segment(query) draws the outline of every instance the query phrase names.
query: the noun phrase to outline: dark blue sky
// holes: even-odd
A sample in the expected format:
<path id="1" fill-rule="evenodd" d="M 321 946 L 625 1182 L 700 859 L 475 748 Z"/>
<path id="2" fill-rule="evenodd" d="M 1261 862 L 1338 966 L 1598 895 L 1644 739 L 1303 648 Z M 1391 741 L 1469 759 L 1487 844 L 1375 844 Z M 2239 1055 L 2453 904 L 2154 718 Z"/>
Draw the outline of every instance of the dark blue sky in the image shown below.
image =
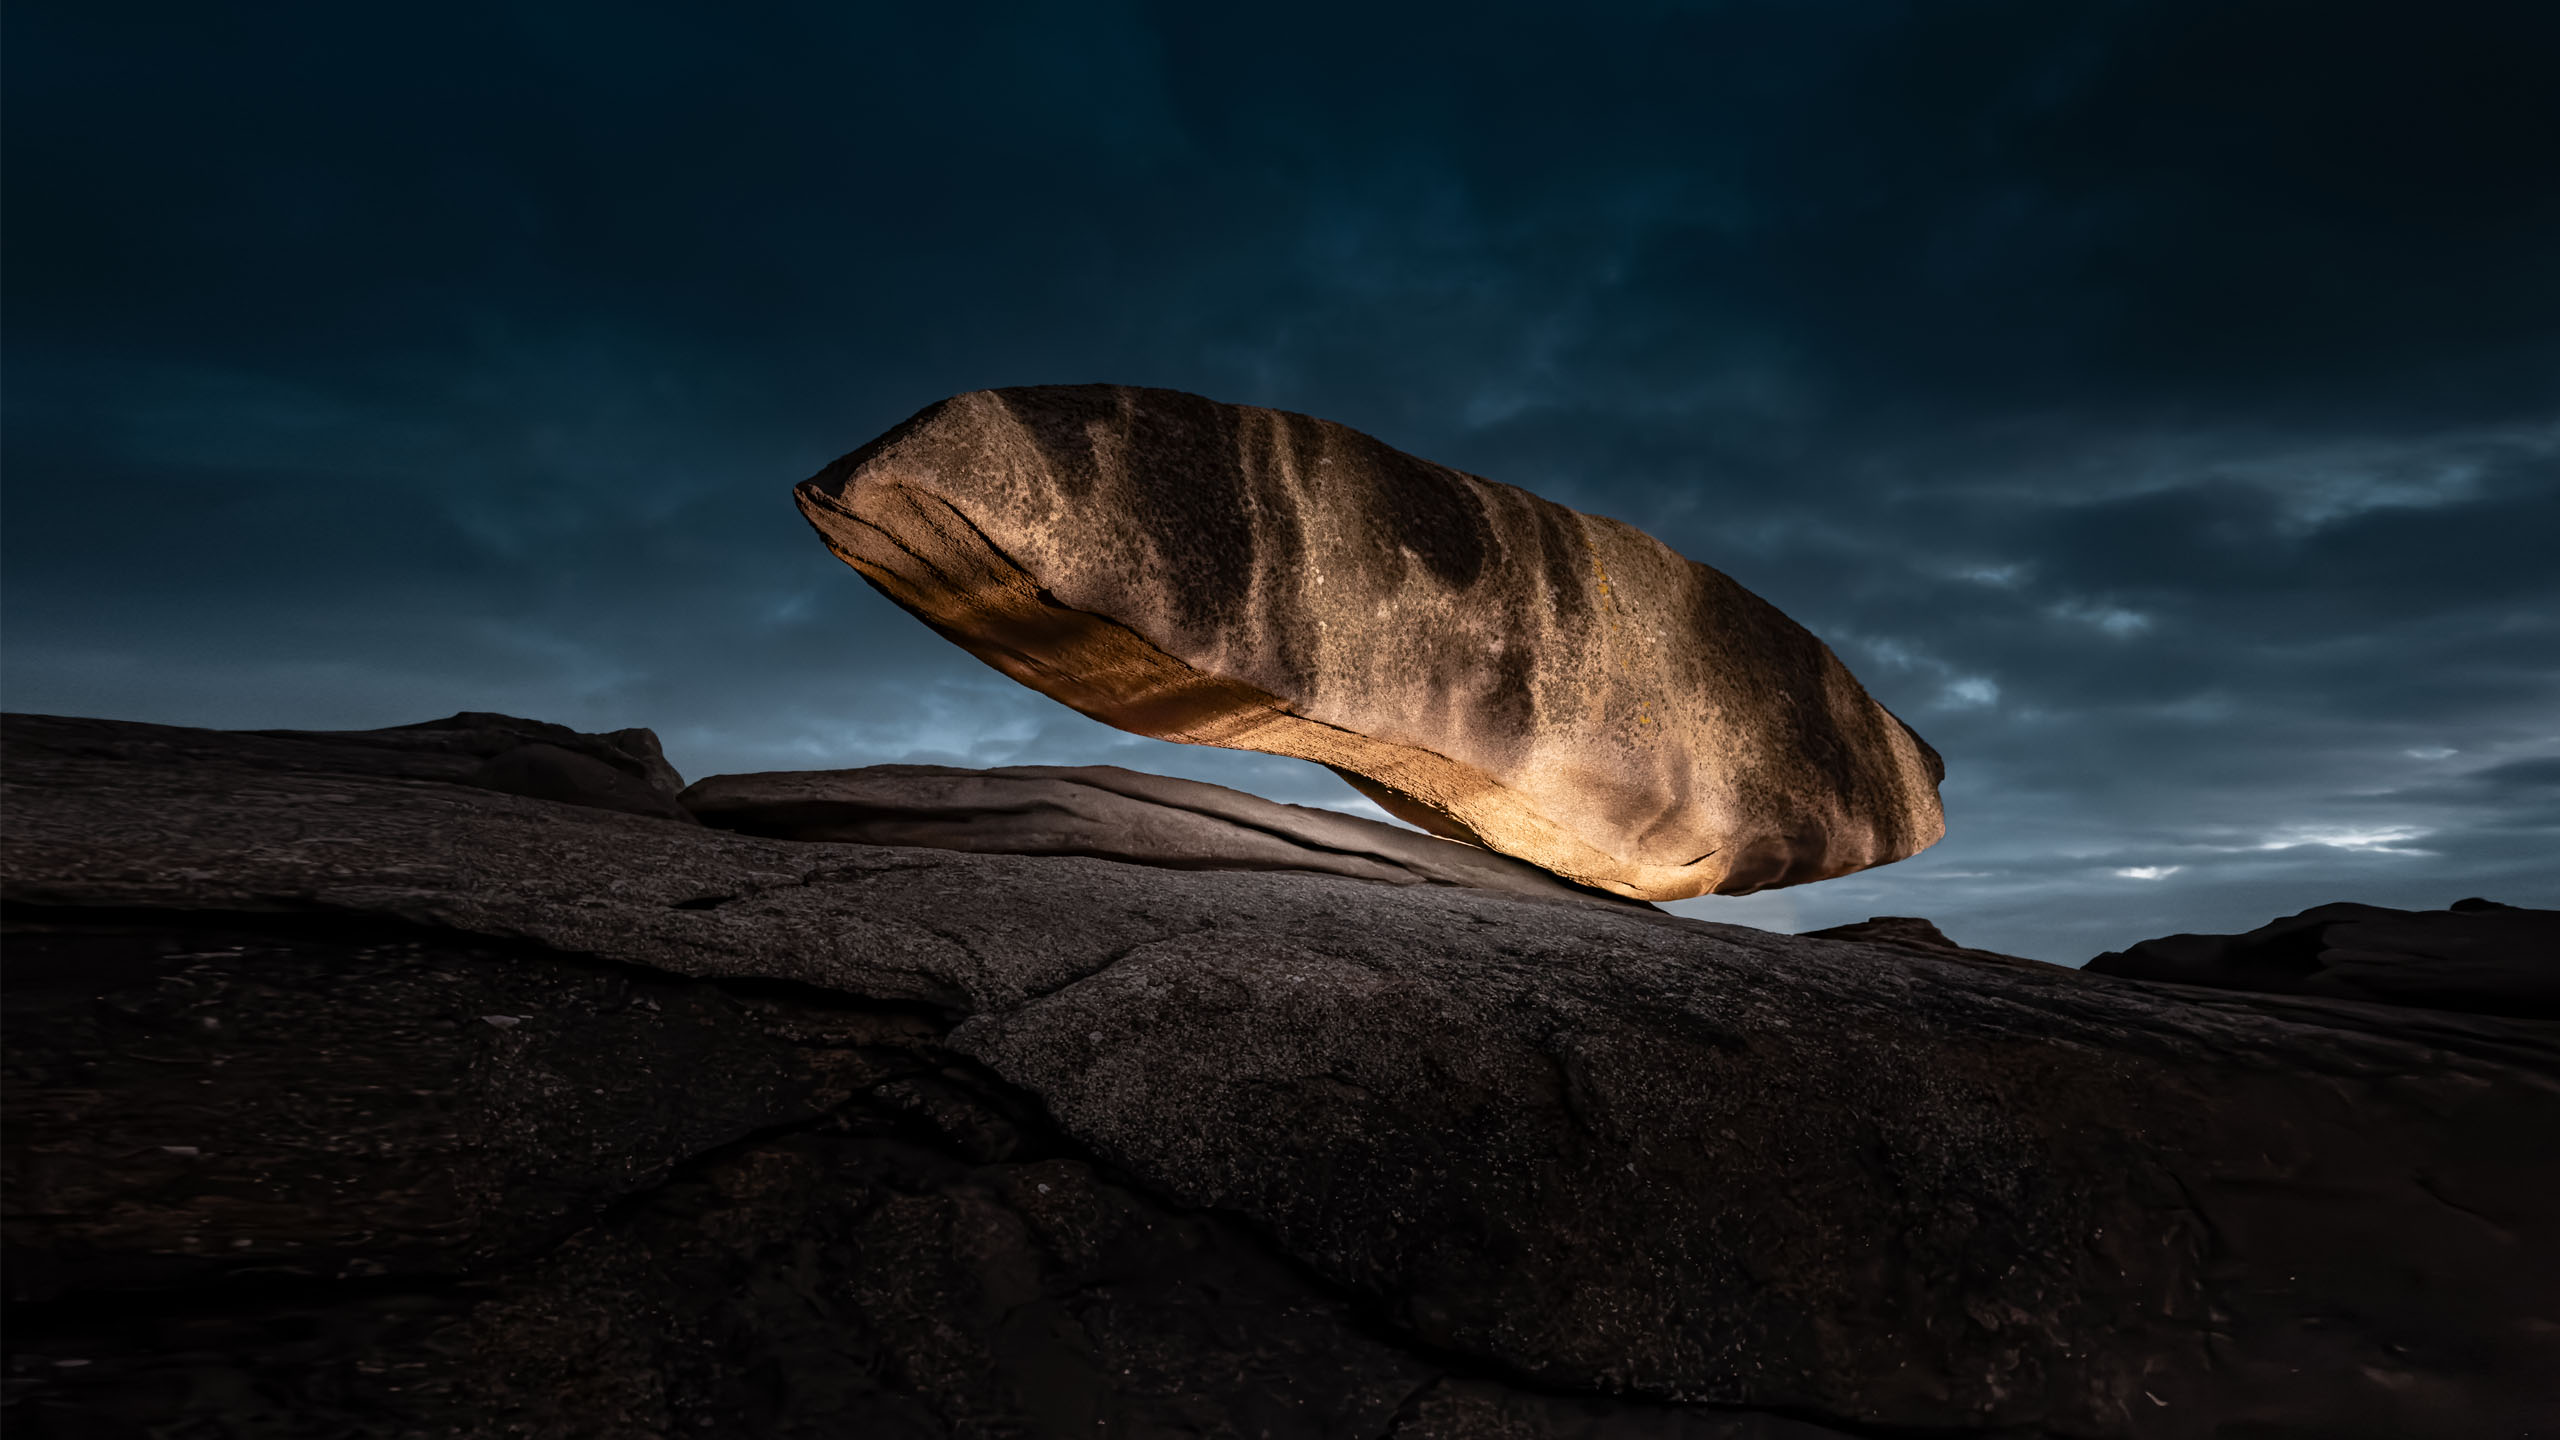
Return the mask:
<path id="1" fill-rule="evenodd" d="M 1932 916 L 1961 941 L 2067 961 L 2171 929 L 2238 929 L 2318 901 L 2560 903 L 2560 91 L 2560 7 L 2544 3 L 1984 3 L 1234 6 L 216 6 L 17 0 L 5 13 L 5 602 L 0 698 L 9 708 L 227 726 L 369 726 L 489 708 L 598 728 L 653 725 L 687 774 L 900 761 L 1126 763 L 1356 809 L 1348 790 L 1313 766 L 1124 737 L 1000 679 L 877 597 L 805 531 L 789 485 L 931 400 L 981 386 L 1109 379 L 1305 411 L 1648 530 L 1763 593 L 1818 633 L 1948 757 L 1948 840 L 1870 875 L 1682 911 L 1793 930 L 1886 912 Z"/>

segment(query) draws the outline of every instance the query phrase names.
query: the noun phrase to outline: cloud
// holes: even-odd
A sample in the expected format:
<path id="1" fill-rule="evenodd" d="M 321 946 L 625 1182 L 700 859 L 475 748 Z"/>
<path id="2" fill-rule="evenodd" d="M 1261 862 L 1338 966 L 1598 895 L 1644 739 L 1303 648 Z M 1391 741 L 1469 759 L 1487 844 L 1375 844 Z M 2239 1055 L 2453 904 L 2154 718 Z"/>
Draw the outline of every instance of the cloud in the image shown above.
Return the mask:
<path id="1" fill-rule="evenodd" d="M 1948 708 L 1987 708 L 1997 704 L 2000 697 L 1999 685 L 1985 676 L 1967 676 L 1950 681 L 1943 690 L 1940 704 Z"/>
<path id="2" fill-rule="evenodd" d="M 2311 846 L 2381 854 L 2422 855 L 2430 852 L 2406 848 L 2401 843 L 2426 836 L 2429 832 L 2420 826 L 2390 826 L 2368 829 L 2351 829 L 2317 826 L 2291 828 L 2278 837 L 2259 842 L 2254 848 L 2263 851 L 2279 851 Z"/>
<path id="3" fill-rule="evenodd" d="M 2126 640 L 2152 629 L 2152 618 L 2146 614 L 2116 606 L 2073 601 L 2064 601 L 2054 606 L 2049 613 L 2060 619 L 2087 625 L 2113 637 Z"/>

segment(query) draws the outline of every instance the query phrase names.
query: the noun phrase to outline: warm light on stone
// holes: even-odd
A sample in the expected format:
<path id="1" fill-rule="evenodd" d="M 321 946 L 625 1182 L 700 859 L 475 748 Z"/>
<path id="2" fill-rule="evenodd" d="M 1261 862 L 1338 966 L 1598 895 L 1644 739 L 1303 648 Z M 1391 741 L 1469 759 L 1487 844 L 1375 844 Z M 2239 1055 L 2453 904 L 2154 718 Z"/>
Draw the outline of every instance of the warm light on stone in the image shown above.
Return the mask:
<path id="1" fill-rule="evenodd" d="M 1395 815 L 1616 893 L 1654 901 L 1806 883 L 1906 857 L 1942 836 L 1938 755 L 1872 698 L 1821 641 L 1730 579 L 1625 525 L 1413 457 L 1339 424 L 1162 390 L 1081 385 L 975 392 L 934 405 L 797 488 L 798 503 L 833 551 L 894 600 L 1008 676 L 1111 725 L 1160 738 L 1291 755 L 1327 764 Z"/>

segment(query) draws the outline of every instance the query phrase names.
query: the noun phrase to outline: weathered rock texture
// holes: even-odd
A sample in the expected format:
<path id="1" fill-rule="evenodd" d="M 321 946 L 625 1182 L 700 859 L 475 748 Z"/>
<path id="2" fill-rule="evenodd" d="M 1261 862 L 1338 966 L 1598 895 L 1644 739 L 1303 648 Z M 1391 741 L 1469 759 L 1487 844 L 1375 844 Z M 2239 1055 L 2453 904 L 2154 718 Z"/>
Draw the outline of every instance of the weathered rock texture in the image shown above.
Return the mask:
<path id="1" fill-rule="evenodd" d="M 885 765 L 853 770 L 722 775 L 699 781 L 679 797 L 698 819 L 722 829 L 782 839 L 906 845 L 987 853 L 1082 856 L 1174 868 L 1302 871 L 1393 883 L 1453 885 L 1551 897 L 1613 898 L 1566 884 L 1547 870 L 1478 847 L 1330 811 L 1281 804 L 1218 785 L 1107 766 L 974 769 L 912 765 Z"/>
<path id="2" fill-rule="evenodd" d="M 2493 1014 L 2560 1020 L 2560 912 L 2528 909 L 2472 898 L 2440 911 L 2408 911 L 2351 903 L 2321 905 L 2240 935 L 2181 934 L 2149 940 L 2089 961 L 2090 973 L 2273 993 L 2316 995 Z"/>
<path id="3" fill-rule="evenodd" d="M 1823 643 L 1754 594 L 1630 527 L 1421 460 L 1331 422 L 1160 390 L 1084 385 L 975 392 L 936 404 L 798 487 L 799 505 L 832 550 L 890 597 L 1005 674 L 1109 724 L 1163 738 L 1294 755 L 1328 764 L 1401 819 L 1528 860 L 1581 883 L 1644 900 L 1733 893 L 1817 880 L 1905 857 L 1941 836 L 1938 756 L 1869 696 Z"/>
<path id="4" fill-rule="evenodd" d="M 1343 878 L 768 839 L 426 778 L 365 737 L 276 737 L 18 717 L 8 722 L 0 886 L 10 925 L 6 1099 L 12 1434 L 1347 1436 L 1620 1440 L 1859 1435 L 2424 1437 L 2535 1433 L 2560 1422 L 2560 1213 L 2560 1024 L 2129 981 L 1703 924 L 1625 905 Z"/>

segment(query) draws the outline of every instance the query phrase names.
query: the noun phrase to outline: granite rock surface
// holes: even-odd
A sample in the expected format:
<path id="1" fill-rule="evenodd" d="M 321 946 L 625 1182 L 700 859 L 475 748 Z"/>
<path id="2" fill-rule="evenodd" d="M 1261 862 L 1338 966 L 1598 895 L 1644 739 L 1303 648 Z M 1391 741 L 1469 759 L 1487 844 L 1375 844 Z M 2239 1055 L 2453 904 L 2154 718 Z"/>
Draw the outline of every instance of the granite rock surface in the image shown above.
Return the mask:
<path id="1" fill-rule="evenodd" d="M 1708 924 L 1627 905 L 1295 872 L 1217 871 L 755 836 L 419 775 L 400 746 L 15 716 L 6 723 L 0 901 L 7 905 L 8 1404 L 23 1434 L 87 1435 L 218 1424 L 233 1433 L 1479 1436 L 2441 1436 L 2524 1433 L 2559 1422 L 2560 1295 L 2560 1026 L 2544 1020 L 2129 980 Z"/>
<path id="2" fill-rule="evenodd" d="M 1906 857 L 1942 835 L 1938 755 L 1872 698 L 1823 643 L 1744 587 L 1628 526 L 1410 456 L 1339 424 L 1174 392 L 1116 385 L 978 391 L 934 405 L 798 486 L 799 506 L 832 550 L 887 595 L 1006 675 L 1107 723 L 1160 738 L 1288 754 L 1328 764 L 1399 819 L 1538 864 L 1581 884 L 1648 901 L 1805 883 Z"/>

